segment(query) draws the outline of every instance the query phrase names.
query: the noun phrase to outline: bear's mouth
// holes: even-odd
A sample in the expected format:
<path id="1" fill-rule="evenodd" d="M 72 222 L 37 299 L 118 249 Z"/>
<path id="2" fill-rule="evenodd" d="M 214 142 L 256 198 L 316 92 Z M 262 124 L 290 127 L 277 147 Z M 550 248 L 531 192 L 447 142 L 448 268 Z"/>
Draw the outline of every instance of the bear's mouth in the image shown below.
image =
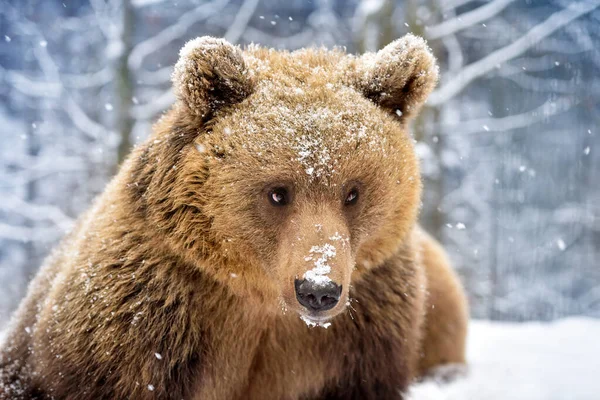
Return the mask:
<path id="1" fill-rule="evenodd" d="M 332 323 L 330 322 L 332 317 L 319 316 L 308 314 L 299 313 L 301 314 L 299 316 L 302 321 L 304 321 L 309 328 L 317 327 L 321 327 L 326 329 L 330 327 Z"/>

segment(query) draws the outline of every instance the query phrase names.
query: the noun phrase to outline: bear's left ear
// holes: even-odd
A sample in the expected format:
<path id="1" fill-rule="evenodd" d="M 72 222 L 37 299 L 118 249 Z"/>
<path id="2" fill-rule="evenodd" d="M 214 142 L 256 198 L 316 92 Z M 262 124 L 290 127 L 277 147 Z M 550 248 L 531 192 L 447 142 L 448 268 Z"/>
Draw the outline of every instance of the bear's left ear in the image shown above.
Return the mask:
<path id="1" fill-rule="evenodd" d="M 240 49 L 223 39 L 204 36 L 187 42 L 181 50 L 179 59 L 175 66 L 172 76 L 173 87 L 177 100 L 193 114 L 203 117 L 212 113 L 221 107 L 238 103 L 242 101 L 251 94 L 254 88 L 254 82 L 246 66 Z"/>
<path id="2" fill-rule="evenodd" d="M 367 53 L 357 59 L 352 85 L 367 97 L 380 106 L 399 116 L 402 122 L 408 121 L 415 116 L 437 83 L 438 79 L 438 68 L 435 58 L 424 39 L 408 33 L 403 37 L 391 43 L 376 53 Z"/>

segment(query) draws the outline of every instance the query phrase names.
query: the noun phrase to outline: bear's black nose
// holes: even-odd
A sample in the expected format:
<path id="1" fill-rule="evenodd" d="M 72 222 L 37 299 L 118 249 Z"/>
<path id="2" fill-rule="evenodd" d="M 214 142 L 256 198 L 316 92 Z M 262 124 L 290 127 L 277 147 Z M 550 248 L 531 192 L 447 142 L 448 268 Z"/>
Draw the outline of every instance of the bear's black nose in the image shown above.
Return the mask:
<path id="1" fill-rule="evenodd" d="M 325 311 L 333 308 L 338 302 L 340 298 L 342 290 L 342 286 L 333 282 L 317 283 L 304 279 L 300 280 L 295 278 L 295 288 L 297 301 L 311 311 Z"/>

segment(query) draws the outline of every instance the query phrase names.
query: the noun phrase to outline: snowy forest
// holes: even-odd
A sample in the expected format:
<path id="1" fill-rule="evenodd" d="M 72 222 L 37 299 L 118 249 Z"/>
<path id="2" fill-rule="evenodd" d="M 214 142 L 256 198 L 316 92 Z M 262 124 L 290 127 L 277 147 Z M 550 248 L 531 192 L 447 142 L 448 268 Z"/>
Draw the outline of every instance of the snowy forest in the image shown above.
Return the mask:
<path id="1" fill-rule="evenodd" d="M 131 148 L 150 134 L 152 123 L 175 101 L 169 79 L 180 48 L 188 40 L 208 34 L 242 45 L 253 43 L 288 50 L 309 46 L 341 46 L 353 53 L 375 51 L 410 31 L 426 38 L 440 62 L 442 79 L 413 128 L 425 183 L 421 223 L 445 245 L 469 293 L 472 317 L 509 321 L 549 320 L 576 315 L 600 317 L 600 0 L 284 0 L 0 0 L 0 329 L 25 293 L 28 283 L 46 255 L 105 186 Z"/>

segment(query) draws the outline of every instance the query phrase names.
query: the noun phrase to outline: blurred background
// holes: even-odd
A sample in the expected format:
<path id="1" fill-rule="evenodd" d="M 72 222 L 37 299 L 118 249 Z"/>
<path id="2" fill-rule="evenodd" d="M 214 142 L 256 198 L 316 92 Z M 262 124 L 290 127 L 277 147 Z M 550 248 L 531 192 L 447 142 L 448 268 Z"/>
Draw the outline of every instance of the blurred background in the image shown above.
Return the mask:
<path id="1" fill-rule="evenodd" d="M 426 186 L 421 221 L 447 247 L 469 293 L 473 317 L 500 320 L 549 320 L 572 315 L 600 316 L 600 0 L 405 0 L 210 0 L 0 0 L 0 329 L 26 291 L 27 284 L 47 254 L 110 179 L 131 147 L 148 136 L 152 124 L 175 100 L 170 88 L 170 75 L 180 47 L 188 40 L 201 35 L 219 36 L 237 44 L 257 43 L 266 46 L 290 50 L 311 45 L 342 46 L 349 52 L 375 51 L 409 31 L 427 38 L 441 65 L 442 80 L 413 128 Z"/>

